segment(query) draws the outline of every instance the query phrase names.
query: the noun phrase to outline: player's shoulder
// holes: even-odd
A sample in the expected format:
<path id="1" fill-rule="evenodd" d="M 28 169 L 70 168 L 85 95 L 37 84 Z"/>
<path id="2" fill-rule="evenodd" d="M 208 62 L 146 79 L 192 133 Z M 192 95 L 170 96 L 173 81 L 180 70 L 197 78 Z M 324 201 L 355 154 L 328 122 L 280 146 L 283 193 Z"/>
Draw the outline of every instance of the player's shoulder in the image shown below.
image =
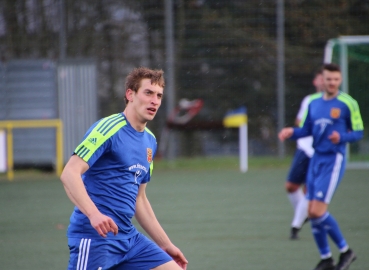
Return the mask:
<path id="1" fill-rule="evenodd" d="M 340 91 L 337 97 L 340 100 L 344 102 L 348 102 L 353 103 L 357 102 L 352 96 L 347 93 Z"/>
<path id="2" fill-rule="evenodd" d="M 321 92 L 317 93 L 316 93 L 308 95 L 309 99 L 310 102 L 314 100 L 319 99 L 323 97 L 323 93 Z"/>
<path id="3" fill-rule="evenodd" d="M 356 100 L 353 97 L 346 93 L 340 91 L 337 97 L 337 101 L 338 100 L 345 104 L 349 109 L 353 110 L 357 110 L 358 108 L 358 104 Z"/>
<path id="4" fill-rule="evenodd" d="M 301 104 L 308 103 L 310 99 L 310 95 L 307 95 L 302 99 Z"/>
<path id="5" fill-rule="evenodd" d="M 117 113 L 110 115 L 100 119 L 99 121 L 115 120 L 125 120 L 125 116 L 121 113 Z"/>
<path id="6" fill-rule="evenodd" d="M 323 93 L 322 92 L 318 93 L 311 94 L 307 97 L 309 98 L 308 101 L 309 104 L 313 104 L 318 101 L 323 99 Z"/>
<path id="7" fill-rule="evenodd" d="M 92 132 L 101 134 L 101 135 L 109 137 L 116 133 L 120 128 L 125 126 L 126 125 L 126 121 L 125 116 L 121 113 L 118 113 L 102 118 L 92 125 L 90 129 L 91 131 Z"/>

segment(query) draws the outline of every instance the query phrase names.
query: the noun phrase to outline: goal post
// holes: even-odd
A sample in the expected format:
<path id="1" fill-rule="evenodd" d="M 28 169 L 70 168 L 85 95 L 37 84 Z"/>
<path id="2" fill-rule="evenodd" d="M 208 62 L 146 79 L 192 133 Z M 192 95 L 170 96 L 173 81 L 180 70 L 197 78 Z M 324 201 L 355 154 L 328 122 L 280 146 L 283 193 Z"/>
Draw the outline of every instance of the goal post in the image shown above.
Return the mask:
<path id="1" fill-rule="evenodd" d="M 364 123 L 364 138 L 360 141 L 347 146 L 347 153 L 348 168 L 369 169 L 369 100 L 368 96 L 369 86 L 369 79 L 368 75 L 369 67 L 369 36 L 342 36 L 327 41 L 324 52 L 324 63 L 335 63 L 340 65 L 342 76 L 342 81 L 341 90 L 344 92 L 349 94 L 358 101 L 362 118 Z"/>
<path id="2" fill-rule="evenodd" d="M 6 134 L 5 130 L 1 130 L 0 128 L 0 173 L 3 173 L 7 171 L 6 152 Z"/>
<path id="3" fill-rule="evenodd" d="M 13 149 L 13 129 L 20 128 L 56 128 L 56 141 L 55 139 L 56 147 L 56 159 L 55 170 L 57 175 L 61 174 L 63 166 L 63 125 L 61 119 L 48 119 L 46 120 L 16 120 L 0 121 L 0 132 L 2 129 L 2 134 L 6 133 L 6 149 L 5 160 L 7 176 L 8 180 L 11 181 L 14 179 L 14 172 Z"/>

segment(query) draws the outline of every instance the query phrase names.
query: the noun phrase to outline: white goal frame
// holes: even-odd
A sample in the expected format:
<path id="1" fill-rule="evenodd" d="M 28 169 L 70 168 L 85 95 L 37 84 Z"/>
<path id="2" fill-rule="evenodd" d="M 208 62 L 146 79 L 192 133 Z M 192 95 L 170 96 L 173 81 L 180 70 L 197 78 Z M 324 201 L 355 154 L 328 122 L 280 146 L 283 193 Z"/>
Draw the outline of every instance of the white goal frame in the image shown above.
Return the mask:
<path id="1" fill-rule="evenodd" d="M 341 88 L 344 93 L 349 93 L 349 88 L 348 65 L 348 58 L 347 49 L 348 45 L 365 44 L 369 44 L 369 36 L 343 36 L 333 39 L 329 39 L 325 47 L 324 54 L 324 63 L 331 63 L 333 56 L 333 49 L 336 45 L 340 46 L 339 64 L 341 69 L 342 77 L 342 83 Z M 356 162 L 350 161 L 349 155 L 350 157 L 349 144 L 347 144 L 347 168 L 352 169 L 369 169 L 369 162 L 364 161 L 362 162 L 354 161 Z"/>

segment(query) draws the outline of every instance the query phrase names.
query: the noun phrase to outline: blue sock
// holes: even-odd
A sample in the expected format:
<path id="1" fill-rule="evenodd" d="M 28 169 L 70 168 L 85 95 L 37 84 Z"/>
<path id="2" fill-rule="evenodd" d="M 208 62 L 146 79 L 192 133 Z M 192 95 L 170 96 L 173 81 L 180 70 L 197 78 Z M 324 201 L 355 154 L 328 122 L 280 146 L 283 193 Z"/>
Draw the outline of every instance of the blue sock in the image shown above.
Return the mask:
<path id="1" fill-rule="evenodd" d="M 321 223 L 325 228 L 327 232 L 336 245 L 341 251 L 346 248 L 347 248 L 347 243 L 342 234 L 338 224 L 337 222 L 332 215 L 331 216 L 329 212 L 325 213 L 328 214 L 327 218 Z"/>
<path id="2" fill-rule="evenodd" d="M 322 216 L 323 217 L 316 218 L 312 218 L 310 219 L 311 223 L 312 231 L 314 238 L 319 250 L 322 259 L 324 259 L 328 258 L 332 256 L 328 242 L 327 236 L 327 232 L 324 225 L 322 224 L 327 217 L 327 213 Z"/>

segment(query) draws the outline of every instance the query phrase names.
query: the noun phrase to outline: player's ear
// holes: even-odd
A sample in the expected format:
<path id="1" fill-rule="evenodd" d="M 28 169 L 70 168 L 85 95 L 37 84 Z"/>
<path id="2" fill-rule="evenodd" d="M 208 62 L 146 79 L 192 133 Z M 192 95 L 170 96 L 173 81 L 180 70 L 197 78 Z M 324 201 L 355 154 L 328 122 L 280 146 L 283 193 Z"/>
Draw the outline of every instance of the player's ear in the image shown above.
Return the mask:
<path id="1" fill-rule="evenodd" d="M 127 89 L 126 92 L 126 94 L 125 94 L 128 101 L 131 102 L 133 97 L 131 96 L 133 96 L 133 92 L 135 92 L 131 89 Z"/>

